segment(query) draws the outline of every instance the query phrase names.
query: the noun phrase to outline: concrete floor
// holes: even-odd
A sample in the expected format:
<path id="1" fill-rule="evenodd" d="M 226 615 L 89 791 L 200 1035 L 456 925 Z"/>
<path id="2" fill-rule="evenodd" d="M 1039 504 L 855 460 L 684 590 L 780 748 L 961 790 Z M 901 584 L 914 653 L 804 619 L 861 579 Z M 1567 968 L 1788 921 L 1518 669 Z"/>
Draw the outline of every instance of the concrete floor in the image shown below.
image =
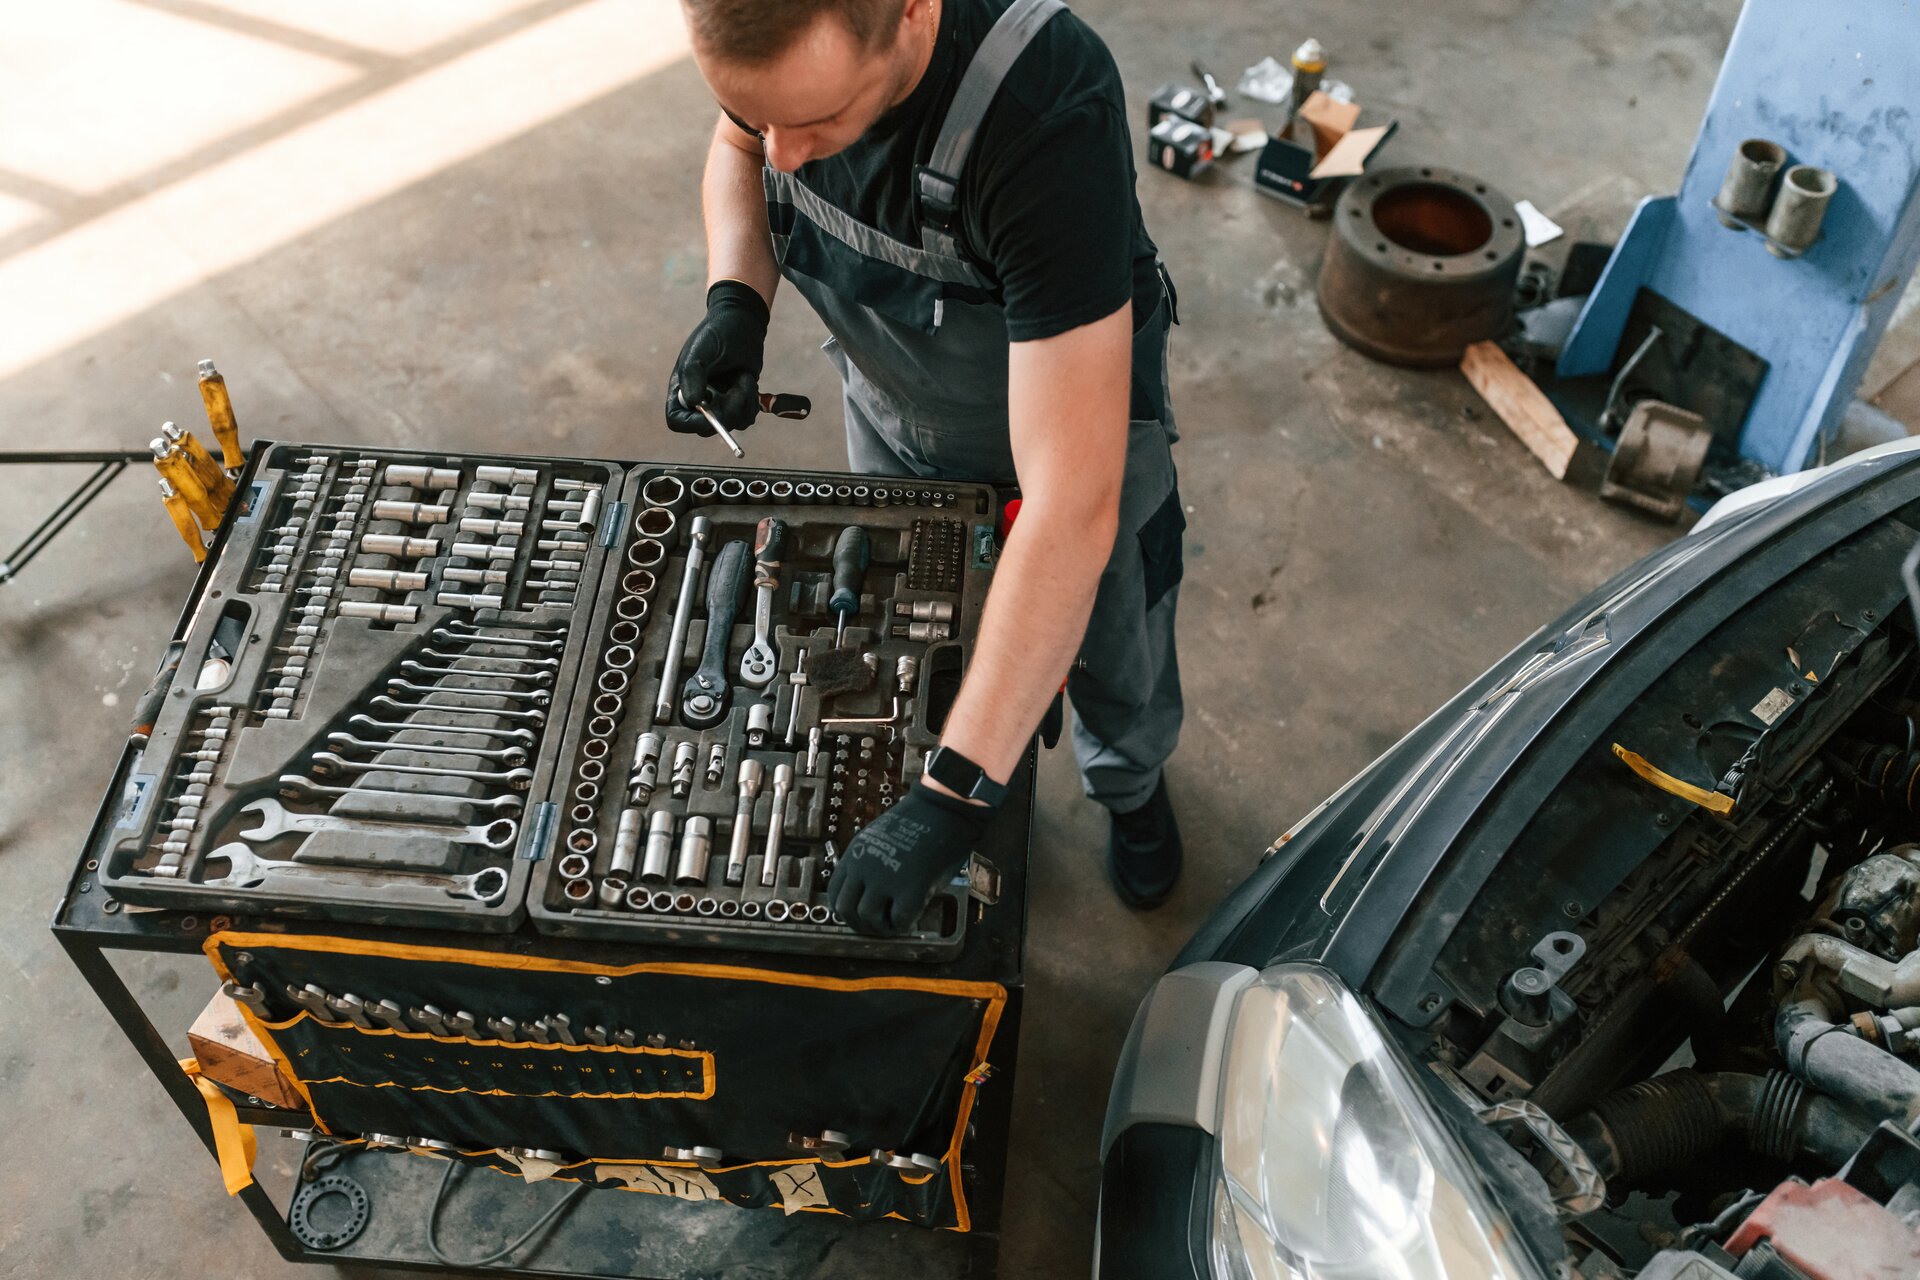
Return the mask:
<path id="1" fill-rule="evenodd" d="M 698 311 L 703 273 L 696 168 L 712 111 L 667 0 L 378 4 L 370 0 L 78 0 L 33 10 L 0 53 L 0 426 L 6 447 L 138 447 L 162 419 L 197 420 L 194 361 L 216 356 L 248 431 L 277 438 L 714 461 L 716 445 L 665 434 L 658 414 L 667 363 Z M 1251 191 L 1244 158 L 1194 185 L 1146 171 L 1141 199 L 1183 299 L 1173 365 L 1190 533 L 1181 632 L 1190 720 L 1170 777 L 1186 828 L 1189 874 L 1167 908 L 1137 916 L 1114 902 L 1098 860 L 1105 829 L 1064 752 L 1043 761 L 1025 1030 L 1003 1259 L 1010 1277 L 1084 1275 L 1097 1190 L 1097 1136 L 1110 1066 L 1141 991 L 1273 836 L 1549 615 L 1672 534 L 1551 481 L 1452 372 L 1406 375 L 1358 359 L 1322 330 L 1311 297 L 1324 228 Z M 192 571 L 144 476 L 126 477 L 0 596 L 0 957 L 0 1272 L 19 1277 L 293 1275 L 222 1194 L 215 1171 L 46 933 L 45 925 Z M 1385 160 L 1433 160 L 1480 173 L 1515 197 L 1619 220 L 1633 195 L 1676 182 L 1737 7 L 1608 0 L 1577 6 L 1482 0 L 1391 7 L 1301 0 L 1278 26 L 1269 6 L 1082 0 L 1124 70 L 1135 107 L 1197 54 L 1224 74 L 1312 33 L 1375 116 L 1401 121 Z M 753 430 L 754 462 L 835 467 L 843 457 L 820 324 L 787 296 L 768 352 L 768 386 L 814 396 L 816 420 Z M 184 963 L 128 966 L 134 990 L 182 1028 L 208 990 L 203 969 Z M 22 476 L 0 516 L 0 544 L 10 545 L 77 473 Z M 261 1166 L 285 1172 L 291 1147 L 268 1142 Z"/>

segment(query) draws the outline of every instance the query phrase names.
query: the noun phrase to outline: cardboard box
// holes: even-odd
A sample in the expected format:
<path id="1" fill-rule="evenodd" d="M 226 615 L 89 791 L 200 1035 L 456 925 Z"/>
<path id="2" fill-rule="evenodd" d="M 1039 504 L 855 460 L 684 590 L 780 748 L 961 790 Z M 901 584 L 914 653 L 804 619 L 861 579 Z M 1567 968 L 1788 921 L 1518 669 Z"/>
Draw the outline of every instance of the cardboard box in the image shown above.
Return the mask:
<path id="1" fill-rule="evenodd" d="M 189 1045 L 207 1078 L 275 1107 L 304 1111 L 307 1105 L 243 1019 L 239 1009 L 231 999 L 217 991 L 187 1032 Z"/>
<path id="2" fill-rule="evenodd" d="M 1307 99 L 1282 133 L 1274 136 L 1260 152 L 1254 178 L 1257 189 L 1304 207 L 1331 198 L 1345 179 L 1361 174 L 1374 153 L 1397 128 L 1397 121 L 1356 129 L 1361 110 L 1360 103 L 1339 101 L 1318 90 Z"/>

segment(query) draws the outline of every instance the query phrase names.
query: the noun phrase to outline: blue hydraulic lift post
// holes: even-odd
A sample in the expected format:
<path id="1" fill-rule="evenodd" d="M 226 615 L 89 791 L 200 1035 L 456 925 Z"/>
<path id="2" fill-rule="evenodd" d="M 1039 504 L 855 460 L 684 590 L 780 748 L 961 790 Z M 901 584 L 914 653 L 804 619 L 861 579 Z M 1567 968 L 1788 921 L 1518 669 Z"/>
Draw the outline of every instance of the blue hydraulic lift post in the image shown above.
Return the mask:
<path id="1" fill-rule="evenodd" d="M 1782 474 L 1817 463 L 1818 445 L 1838 425 L 1920 256 L 1920 4 L 1909 0 L 1852 0 L 1842 5 L 1802 0 L 1747 0 L 1734 32 L 1677 195 L 1643 199 L 1577 320 L 1557 364 L 1560 377 L 1609 372 L 1638 289 L 1643 285 L 1759 355 L 1770 365 L 1741 430 L 1740 453 Z M 1831 170 L 1839 179 L 1818 240 L 1797 260 L 1771 256 L 1761 234 L 1723 227 L 1712 204 L 1735 149 L 1748 138 L 1769 138 L 1785 148 L 1789 165 L 1808 164 Z"/>

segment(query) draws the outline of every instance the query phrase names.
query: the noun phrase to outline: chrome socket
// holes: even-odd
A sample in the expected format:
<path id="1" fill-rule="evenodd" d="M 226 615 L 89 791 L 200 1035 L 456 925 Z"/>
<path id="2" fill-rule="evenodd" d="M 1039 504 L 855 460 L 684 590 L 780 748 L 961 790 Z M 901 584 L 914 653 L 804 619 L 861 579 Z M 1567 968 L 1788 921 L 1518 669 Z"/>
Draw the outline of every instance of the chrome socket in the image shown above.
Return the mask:
<path id="1" fill-rule="evenodd" d="M 663 883 L 668 877 L 673 857 L 674 817 L 670 811 L 660 810 L 653 813 L 649 819 L 640 877 L 644 882 Z M 655 910 L 667 910 L 656 902 Z"/>
<path id="2" fill-rule="evenodd" d="M 694 814 L 686 819 L 681 837 L 674 877 L 675 884 L 705 884 L 711 849 L 712 823 L 710 818 Z"/>

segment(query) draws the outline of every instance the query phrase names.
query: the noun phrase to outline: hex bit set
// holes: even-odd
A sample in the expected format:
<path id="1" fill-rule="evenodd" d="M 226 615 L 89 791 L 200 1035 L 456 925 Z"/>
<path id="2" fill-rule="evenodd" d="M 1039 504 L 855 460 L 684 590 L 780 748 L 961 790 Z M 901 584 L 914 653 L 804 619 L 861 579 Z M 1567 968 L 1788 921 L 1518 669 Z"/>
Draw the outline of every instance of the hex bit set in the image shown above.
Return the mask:
<path id="1" fill-rule="evenodd" d="M 916 779 L 956 693 L 990 580 L 998 499 L 990 487 L 559 459 L 467 457 L 281 443 L 256 450 L 192 607 L 140 719 L 148 726 L 119 820 L 97 852 L 107 890 L 123 902 L 222 913 L 504 931 L 529 918 L 544 933 L 637 942 L 935 960 L 957 954 L 985 864 L 943 889 L 906 937 L 865 939 L 831 914 L 828 887 L 841 851 Z"/>

